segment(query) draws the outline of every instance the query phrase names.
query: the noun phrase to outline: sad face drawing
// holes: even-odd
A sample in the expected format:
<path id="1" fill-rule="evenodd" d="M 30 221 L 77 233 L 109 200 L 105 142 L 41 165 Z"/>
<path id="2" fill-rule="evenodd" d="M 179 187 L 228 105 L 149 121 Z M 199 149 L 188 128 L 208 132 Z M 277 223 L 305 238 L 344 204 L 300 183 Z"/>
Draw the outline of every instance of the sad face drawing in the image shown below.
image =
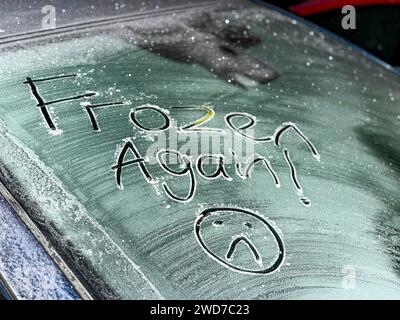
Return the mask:
<path id="1" fill-rule="evenodd" d="M 250 274 L 267 274 L 276 271 L 280 266 L 284 259 L 284 246 L 281 237 L 273 225 L 267 220 L 261 216 L 248 210 L 237 208 L 222 208 L 210 208 L 201 212 L 195 221 L 194 228 L 195 235 L 202 249 L 213 259 L 222 265 L 234 271 Z"/>

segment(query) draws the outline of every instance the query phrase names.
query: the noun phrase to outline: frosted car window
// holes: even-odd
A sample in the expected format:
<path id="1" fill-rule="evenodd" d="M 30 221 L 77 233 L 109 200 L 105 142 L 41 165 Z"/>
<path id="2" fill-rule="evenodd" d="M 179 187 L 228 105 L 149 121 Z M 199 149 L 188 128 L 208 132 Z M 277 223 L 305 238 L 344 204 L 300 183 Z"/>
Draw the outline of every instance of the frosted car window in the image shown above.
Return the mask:
<path id="1" fill-rule="evenodd" d="M 123 22 L 23 42 L 23 47 L 9 45 L 1 54 L 0 136 L 2 179 L 81 280 L 95 296 L 131 298 L 212 298 L 399 297 L 397 250 L 399 169 L 398 162 L 399 78 L 355 51 L 296 21 L 268 9 L 246 4 L 235 8 L 224 6 Z"/>
<path id="2" fill-rule="evenodd" d="M 48 256 L 41 246 L 37 243 L 32 235 L 15 215 L 6 200 L 1 196 L 0 199 L 0 223 L 1 227 L 0 234 L 0 301 L 2 298 L 13 299 L 56 299 L 67 300 L 80 298 L 77 294 L 55 266 L 53 262 Z"/>

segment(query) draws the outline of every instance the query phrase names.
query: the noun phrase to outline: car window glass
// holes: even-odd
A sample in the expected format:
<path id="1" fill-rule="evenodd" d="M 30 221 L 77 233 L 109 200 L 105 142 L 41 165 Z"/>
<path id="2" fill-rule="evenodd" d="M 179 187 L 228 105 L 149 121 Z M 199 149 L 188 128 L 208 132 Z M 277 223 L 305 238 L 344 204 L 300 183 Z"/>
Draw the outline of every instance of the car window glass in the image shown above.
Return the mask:
<path id="1" fill-rule="evenodd" d="M 278 298 L 303 296 L 334 297 L 342 286 L 343 267 L 357 266 L 360 282 L 355 290 L 340 291 L 341 296 L 360 297 L 372 291 L 375 297 L 400 295 L 393 257 L 378 248 L 394 246 L 395 238 L 375 236 L 385 228 L 395 231 L 399 174 L 397 162 L 400 89 L 399 78 L 352 49 L 297 21 L 256 5 L 245 4 L 234 7 L 225 5 L 77 30 L 4 47 L 0 59 L 0 156 L 4 182 L 87 287 L 99 297 L 148 298 Z M 165 161 L 169 157 L 176 159 L 174 164 Z M 230 144 L 236 138 L 240 145 Z"/>

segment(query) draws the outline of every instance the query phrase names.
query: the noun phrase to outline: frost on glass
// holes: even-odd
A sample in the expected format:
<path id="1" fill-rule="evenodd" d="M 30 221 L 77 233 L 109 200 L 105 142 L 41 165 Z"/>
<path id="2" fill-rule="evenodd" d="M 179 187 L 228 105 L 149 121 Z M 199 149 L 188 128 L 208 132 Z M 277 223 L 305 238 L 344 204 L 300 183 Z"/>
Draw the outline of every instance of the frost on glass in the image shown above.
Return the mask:
<path id="1" fill-rule="evenodd" d="M 54 265 L 42 247 L 37 243 L 33 237 L 20 222 L 4 198 L 0 196 L 0 223 L 2 227 L 0 231 L 0 272 L 7 282 L 14 290 L 18 299 L 57 299 L 64 300 L 77 299 L 78 297 L 76 293 L 60 272 Z"/>
<path id="2" fill-rule="evenodd" d="M 398 257 L 399 167 L 400 82 L 398 77 L 349 48 L 298 22 L 261 7 L 249 6 L 245 8 L 218 8 L 135 21 L 24 43 L 24 47 L 8 47 L 1 53 L 0 78 L 0 157 L 4 182 L 54 244 L 84 284 L 101 297 L 143 298 L 244 299 L 291 298 L 400 298 Z M 165 168 L 156 161 L 172 155 L 164 149 L 151 148 L 158 138 L 148 128 L 162 129 L 170 119 L 169 127 L 179 132 L 207 127 L 210 137 L 224 133 L 243 137 L 246 144 L 254 143 L 253 157 L 246 162 L 227 162 L 217 179 L 208 178 L 216 167 L 204 165 L 205 172 L 199 173 L 195 163 L 202 154 L 180 156 L 178 163 Z M 32 90 L 31 81 L 54 77 L 34 84 L 44 101 L 59 101 L 46 107 L 53 126 L 49 125 Z M 124 149 L 128 150 L 124 161 L 134 161 L 133 148 L 147 158 L 118 168 L 118 158 Z M 225 32 L 227 24 L 235 26 L 222 35 L 214 30 Z M 170 173 L 186 170 L 186 174 L 179 176 Z M 173 132 L 165 130 L 170 144 Z M 246 165 L 253 160 L 258 163 L 250 169 Z M 234 158 L 229 148 L 223 156 Z M 138 164 L 145 164 L 148 176 Z M 179 149 L 186 141 L 177 141 Z"/>

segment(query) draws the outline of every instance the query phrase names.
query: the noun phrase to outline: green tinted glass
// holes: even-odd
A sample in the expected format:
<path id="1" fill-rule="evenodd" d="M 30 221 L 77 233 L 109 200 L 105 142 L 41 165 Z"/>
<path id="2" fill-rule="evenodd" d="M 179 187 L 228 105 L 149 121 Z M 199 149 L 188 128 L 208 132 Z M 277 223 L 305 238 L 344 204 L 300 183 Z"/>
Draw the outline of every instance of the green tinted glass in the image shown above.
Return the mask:
<path id="1" fill-rule="evenodd" d="M 268 9 L 248 4 L 231 8 L 224 5 L 79 29 L 10 45 L 0 54 L 0 155 L 4 182 L 93 295 L 102 297 L 202 299 L 223 298 L 259 299 L 272 298 L 399 298 L 398 261 L 399 164 L 400 84 L 398 77 L 349 48 L 300 23 Z"/>

